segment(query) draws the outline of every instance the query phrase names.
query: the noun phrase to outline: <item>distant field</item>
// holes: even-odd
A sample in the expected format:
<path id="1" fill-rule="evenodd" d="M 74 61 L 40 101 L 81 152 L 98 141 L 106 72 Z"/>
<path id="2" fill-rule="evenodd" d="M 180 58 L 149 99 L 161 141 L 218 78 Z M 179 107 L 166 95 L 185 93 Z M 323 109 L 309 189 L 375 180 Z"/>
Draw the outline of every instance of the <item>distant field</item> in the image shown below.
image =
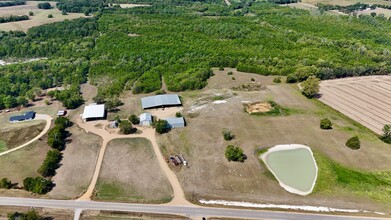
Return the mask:
<path id="1" fill-rule="evenodd" d="M 391 123 L 391 76 L 371 76 L 369 77 L 350 78 L 322 81 L 320 85 L 320 92 L 321 96 L 319 100 L 341 112 L 377 133 L 381 134 L 384 124 Z"/>
<path id="2" fill-rule="evenodd" d="M 312 5 L 316 5 L 318 3 L 328 4 L 345 6 L 347 5 L 351 5 L 357 3 L 361 3 L 374 4 L 378 4 L 391 5 L 391 3 L 390 1 L 378 0 L 304 0 L 300 1 L 303 3 L 307 3 Z"/>
<path id="3" fill-rule="evenodd" d="M 82 17 L 87 17 L 81 13 L 68 13 L 68 15 L 62 15 L 60 11 L 56 8 L 46 10 L 38 9 L 37 5 L 44 1 L 28 1 L 26 5 L 15 6 L 9 7 L 0 7 L 0 17 L 14 15 L 28 15 L 31 10 L 34 14 L 34 16 L 30 16 L 30 20 L 16 22 L 4 23 L 0 24 L 0 30 L 4 31 L 17 30 L 25 31 L 26 32 L 29 28 L 55 22 L 62 21 L 66 19 L 74 19 Z M 48 2 L 55 8 L 56 2 Z M 48 18 L 49 13 L 53 15 L 53 18 Z"/>
<path id="4" fill-rule="evenodd" d="M 382 8 L 377 8 L 373 10 L 357 11 L 358 16 L 359 15 L 362 14 L 366 15 L 370 15 L 373 11 L 374 12 L 378 15 L 380 14 L 384 14 L 385 17 L 391 17 L 391 10 Z"/>

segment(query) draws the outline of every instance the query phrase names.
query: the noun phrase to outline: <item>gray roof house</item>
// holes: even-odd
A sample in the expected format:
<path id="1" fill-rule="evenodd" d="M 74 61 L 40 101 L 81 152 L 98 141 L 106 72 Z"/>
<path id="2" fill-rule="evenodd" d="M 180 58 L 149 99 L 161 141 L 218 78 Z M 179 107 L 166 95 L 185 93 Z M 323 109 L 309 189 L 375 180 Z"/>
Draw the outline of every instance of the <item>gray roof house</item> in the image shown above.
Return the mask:
<path id="1" fill-rule="evenodd" d="M 142 113 L 140 116 L 140 125 L 145 126 L 150 126 L 152 123 L 152 115 L 149 113 Z"/>
<path id="2" fill-rule="evenodd" d="M 10 121 L 11 123 L 13 122 L 24 121 L 29 120 L 33 120 L 35 118 L 35 114 L 37 114 L 33 111 L 29 111 L 22 115 L 19 115 L 10 117 Z"/>
<path id="3" fill-rule="evenodd" d="M 167 94 L 163 95 L 160 95 L 152 96 L 141 98 L 142 106 L 143 109 L 155 108 L 160 107 L 174 106 L 178 106 L 182 105 L 182 104 L 178 95 L 174 94 Z"/>
<path id="4" fill-rule="evenodd" d="M 166 120 L 168 122 L 169 126 L 169 128 L 176 128 L 185 127 L 185 121 L 183 117 L 172 117 L 171 118 L 167 118 L 163 119 Z"/>

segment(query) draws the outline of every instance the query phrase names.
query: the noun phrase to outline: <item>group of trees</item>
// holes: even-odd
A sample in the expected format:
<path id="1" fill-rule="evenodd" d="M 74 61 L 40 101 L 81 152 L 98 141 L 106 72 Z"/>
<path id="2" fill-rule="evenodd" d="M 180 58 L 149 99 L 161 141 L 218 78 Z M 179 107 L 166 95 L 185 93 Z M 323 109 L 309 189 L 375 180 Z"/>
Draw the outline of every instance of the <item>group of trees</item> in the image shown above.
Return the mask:
<path id="1" fill-rule="evenodd" d="M 19 16 L 15 15 L 11 15 L 7 17 L 0 17 L 0 23 L 17 22 L 15 21 L 29 20 L 29 16 L 27 15 L 23 15 Z"/>
<path id="2" fill-rule="evenodd" d="M 30 210 L 25 213 L 19 212 L 17 212 L 11 213 L 7 215 L 8 219 L 9 220 L 43 220 L 44 218 L 38 214 L 35 210 Z"/>
<path id="3" fill-rule="evenodd" d="M 84 103 L 83 97 L 81 96 L 80 87 L 78 84 L 75 84 L 70 87 L 70 88 L 63 90 L 57 90 L 55 91 L 53 90 L 47 95 L 55 97 L 57 100 L 61 101 L 64 107 L 68 109 L 74 109 L 80 106 Z"/>
<path id="4" fill-rule="evenodd" d="M 57 8 L 62 11 L 71 12 L 84 13 L 88 15 L 90 13 L 98 11 L 101 11 L 103 8 L 108 7 L 107 1 L 103 0 L 59 0 L 57 3 Z"/>
<path id="5" fill-rule="evenodd" d="M 16 0 L 14 1 L 1 1 L 0 3 L 0 7 L 7 7 L 20 5 L 24 5 L 26 4 L 26 0 Z"/>
<path id="6" fill-rule="evenodd" d="M 45 194 L 52 190 L 52 189 L 54 185 L 52 181 L 44 178 L 40 176 L 34 178 L 32 177 L 28 177 L 23 180 L 23 188 L 27 191 L 32 192 L 38 194 Z"/>
<path id="7" fill-rule="evenodd" d="M 168 122 L 165 120 L 163 120 L 159 119 L 158 121 L 154 123 L 155 129 L 156 132 L 160 134 L 162 134 L 168 132 L 170 129 Z"/>
<path id="8" fill-rule="evenodd" d="M 52 7 L 50 3 L 48 2 L 44 2 L 42 3 L 38 3 L 37 7 L 40 9 L 46 9 L 44 10 L 48 9 L 51 9 Z"/>

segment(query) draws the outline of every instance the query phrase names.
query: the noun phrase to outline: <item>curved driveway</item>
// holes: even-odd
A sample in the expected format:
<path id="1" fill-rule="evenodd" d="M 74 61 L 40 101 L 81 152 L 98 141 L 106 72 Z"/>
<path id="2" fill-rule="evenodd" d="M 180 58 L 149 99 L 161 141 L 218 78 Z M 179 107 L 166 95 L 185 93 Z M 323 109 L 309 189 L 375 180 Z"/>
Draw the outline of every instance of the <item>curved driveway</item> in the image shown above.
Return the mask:
<path id="1" fill-rule="evenodd" d="M 36 114 L 36 116 L 34 120 L 42 120 L 46 121 L 46 125 L 43 130 L 39 135 L 27 142 L 15 148 L 10 149 L 10 150 L 0 153 L 0 156 L 6 155 L 7 154 L 25 147 L 36 141 L 40 138 L 47 133 L 50 128 L 51 124 L 51 122 L 53 118 L 48 115 L 42 114 Z M 17 122 L 20 123 L 24 123 L 22 122 Z"/>

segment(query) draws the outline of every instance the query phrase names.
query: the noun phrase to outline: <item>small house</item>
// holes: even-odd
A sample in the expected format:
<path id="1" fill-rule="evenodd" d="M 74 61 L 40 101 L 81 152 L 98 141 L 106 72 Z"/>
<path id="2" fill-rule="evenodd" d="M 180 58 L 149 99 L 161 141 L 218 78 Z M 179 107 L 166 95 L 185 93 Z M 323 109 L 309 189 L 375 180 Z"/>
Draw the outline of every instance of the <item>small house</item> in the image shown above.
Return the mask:
<path id="1" fill-rule="evenodd" d="M 10 121 L 11 123 L 16 122 L 24 121 L 29 120 L 33 120 L 35 118 L 35 114 L 37 114 L 33 111 L 28 112 L 24 113 L 26 114 L 14 116 L 10 117 Z"/>

